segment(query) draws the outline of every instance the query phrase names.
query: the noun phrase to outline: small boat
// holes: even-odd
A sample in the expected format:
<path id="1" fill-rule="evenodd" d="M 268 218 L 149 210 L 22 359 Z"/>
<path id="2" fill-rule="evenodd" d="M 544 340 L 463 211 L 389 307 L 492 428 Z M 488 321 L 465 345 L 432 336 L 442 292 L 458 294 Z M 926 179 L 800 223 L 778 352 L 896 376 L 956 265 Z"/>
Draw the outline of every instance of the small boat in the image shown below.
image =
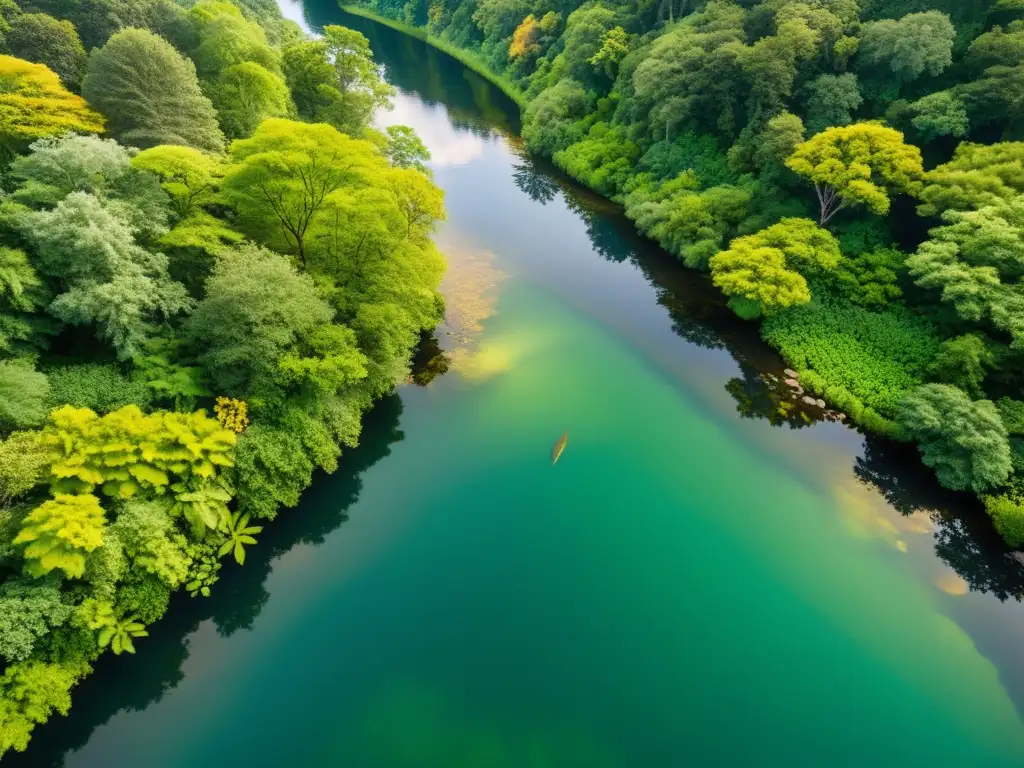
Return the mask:
<path id="1" fill-rule="evenodd" d="M 561 456 L 566 446 L 568 439 L 568 432 L 565 432 L 556 442 L 552 450 L 552 465 L 556 464 Z"/>

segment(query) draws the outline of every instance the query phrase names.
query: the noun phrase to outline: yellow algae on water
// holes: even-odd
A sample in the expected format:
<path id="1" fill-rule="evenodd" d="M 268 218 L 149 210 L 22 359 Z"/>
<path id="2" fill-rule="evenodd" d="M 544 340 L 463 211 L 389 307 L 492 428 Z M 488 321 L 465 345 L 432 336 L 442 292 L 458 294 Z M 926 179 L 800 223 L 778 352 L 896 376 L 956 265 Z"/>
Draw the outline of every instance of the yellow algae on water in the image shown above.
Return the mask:
<path id="1" fill-rule="evenodd" d="M 449 254 L 449 266 L 441 285 L 441 291 L 445 298 L 445 317 L 444 328 L 457 347 L 471 345 L 483 331 L 483 322 L 495 313 L 497 302 L 497 287 L 508 276 L 494 265 L 495 256 L 487 251 L 471 251 Z"/>
<path id="2" fill-rule="evenodd" d="M 930 513 L 923 510 L 918 510 L 908 515 L 897 518 L 896 526 L 902 531 L 906 533 L 917 534 L 929 534 L 935 532 L 935 525 Z"/>
<path id="3" fill-rule="evenodd" d="M 943 592 L 949 595 L 956 596 L 961 596 L 966 595 L 969 591 L 969 585 L 963 578 L 953 571 L 947 571 L 938 577 L 935 581 L 936 586 Z"/>
<path id="4" fill-rule="evenodd" d="M 460 374 L 463 378 L 473 382 L 482 382 L 511 369 L 513 362 L 513 352 L 508 345 L 500 343 L 489 343 L 477 349 L 471 349 L 463 347 L 457 348 L 451 355 L 452 361 L 451 370 L 455 371 Z"/>

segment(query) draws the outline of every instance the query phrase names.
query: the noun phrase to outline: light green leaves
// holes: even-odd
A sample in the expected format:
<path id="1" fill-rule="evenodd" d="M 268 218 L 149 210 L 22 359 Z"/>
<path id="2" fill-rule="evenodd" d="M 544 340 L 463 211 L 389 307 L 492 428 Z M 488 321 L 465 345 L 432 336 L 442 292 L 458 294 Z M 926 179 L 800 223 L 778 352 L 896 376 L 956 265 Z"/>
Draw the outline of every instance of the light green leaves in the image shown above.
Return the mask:
<path id="1" fill-rule="evenodd" d="M 23 552 L 26 562 L 25 569 L 30 576 L 39 577 L 60 569 L 68 578 L 81 578 L 85 573 L 86 555 L 100 547 L 103 542 L 104 513 L 97 498 L 90 494 L 73 495 L 57 494 L 54 499 L 45 502 L 26 517 L 19 532 L 13 542 L 17 545 L 25 545 Z"/>
<path id="2" fill-rule="evenodd" d="M 222 557 L 232 552 L 237 563 L 243 566 L 245 559 L 245 545 L 252 545 L 257 543 L 254 535 L 262 532 L 262 526 L 249 526 L 249 516 L 237 512 L 230 517 L 223 529 L 227 537 L 218 550 L 218 555 Z"/>

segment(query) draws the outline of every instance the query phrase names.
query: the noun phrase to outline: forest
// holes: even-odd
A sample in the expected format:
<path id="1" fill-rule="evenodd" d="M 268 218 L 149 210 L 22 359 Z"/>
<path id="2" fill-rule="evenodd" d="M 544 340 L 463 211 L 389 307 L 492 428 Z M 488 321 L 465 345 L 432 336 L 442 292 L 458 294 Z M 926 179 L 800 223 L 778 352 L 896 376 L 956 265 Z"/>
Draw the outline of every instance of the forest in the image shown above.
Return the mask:
<path id="1" fill-rule="evenodd" d="M 943 487 L 976 494 L 1009 546 L 1024 546 L 1024 119 L 1024 3 L 1019 0 L 612 0 L 363 0 L 360 8 L 426 31 L 442 44 L 467 49 L 513 89 L 524 106 L 523 137 L 530 151 L 548 157 L 570 176 L 620 204 L 639 229 L 690 268 L 707 271 L 739 317 L 760 324 L 762 335 L 796 372 L 801 387 L 823 398 L 866 431 L 915 444 Z"/>
<path id="2" fill-rule="evenodd" d="M 168 0 L 0 0 L 0 603 L 0 754 L 26 748 L 35 726 L 71 707 L 71 691 L 103 653 L 134 653 L 177 591 L 200 599 L 210 595 L 224 565 L 242 566 L 266 523 L 297 502 L 317 470 L 332 471 L 359 439 L 363 412 L 409 377 L 411 353 L 444 312 L 438 287 L 445 265 L 430 236 L 444 214 L 443 196 L 426 171 L 427 150 L 412 130 L 398 125 L 382 133 L 369 125 L 374 110 L 387 107 L 393 90 L 381 79 L 364 35 L 336 25 L 310 40 L 266 0 L 175 2 Z"/>

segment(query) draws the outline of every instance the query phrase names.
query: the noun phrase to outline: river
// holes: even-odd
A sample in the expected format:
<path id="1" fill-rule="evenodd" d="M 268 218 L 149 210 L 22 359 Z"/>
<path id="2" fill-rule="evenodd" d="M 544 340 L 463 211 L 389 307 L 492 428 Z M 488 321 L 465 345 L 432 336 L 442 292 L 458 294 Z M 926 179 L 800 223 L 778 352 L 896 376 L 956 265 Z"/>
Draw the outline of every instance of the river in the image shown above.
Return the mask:
<path id="1" fill-rule="evenodd" d="M 437 237 L 452 266 L 444 287 L 450 314 L 436 336 L 451 369 L 424 386 L 407 385 L 369 414 L 362 445 L 265 531 L 243 569 L 228 566 L 211 600 L 180 598 L 131 658 L 107 656 L 76 693 L 72 714 L 40 728 L 27 754 L 10 758 L 11 766 L 190 768 L 281 765 L 368 768 L 569 768 L 707 766 L 1024 766 L 1023 575 L 968 498 L 942 492 L 910 453 L 794 407 L 772 377 L 784 367 L 750 326 L 734 319 L 709 284 L 637 236 L 613 206 L 571 185 L 521 150 L 515 107 L 485 81 L 419 41 L 345 14 L 325 0 L 298 5 L 282 0 L 286 14 L 314 28 L 340 22 L 364 30 L 398 95 L 382 122 L 413 125 L 430 148 L 436 182 L 445 190 L 449 217 Z M 564 432 L 569 442 L 554 467 L 551 447 Z"/>

